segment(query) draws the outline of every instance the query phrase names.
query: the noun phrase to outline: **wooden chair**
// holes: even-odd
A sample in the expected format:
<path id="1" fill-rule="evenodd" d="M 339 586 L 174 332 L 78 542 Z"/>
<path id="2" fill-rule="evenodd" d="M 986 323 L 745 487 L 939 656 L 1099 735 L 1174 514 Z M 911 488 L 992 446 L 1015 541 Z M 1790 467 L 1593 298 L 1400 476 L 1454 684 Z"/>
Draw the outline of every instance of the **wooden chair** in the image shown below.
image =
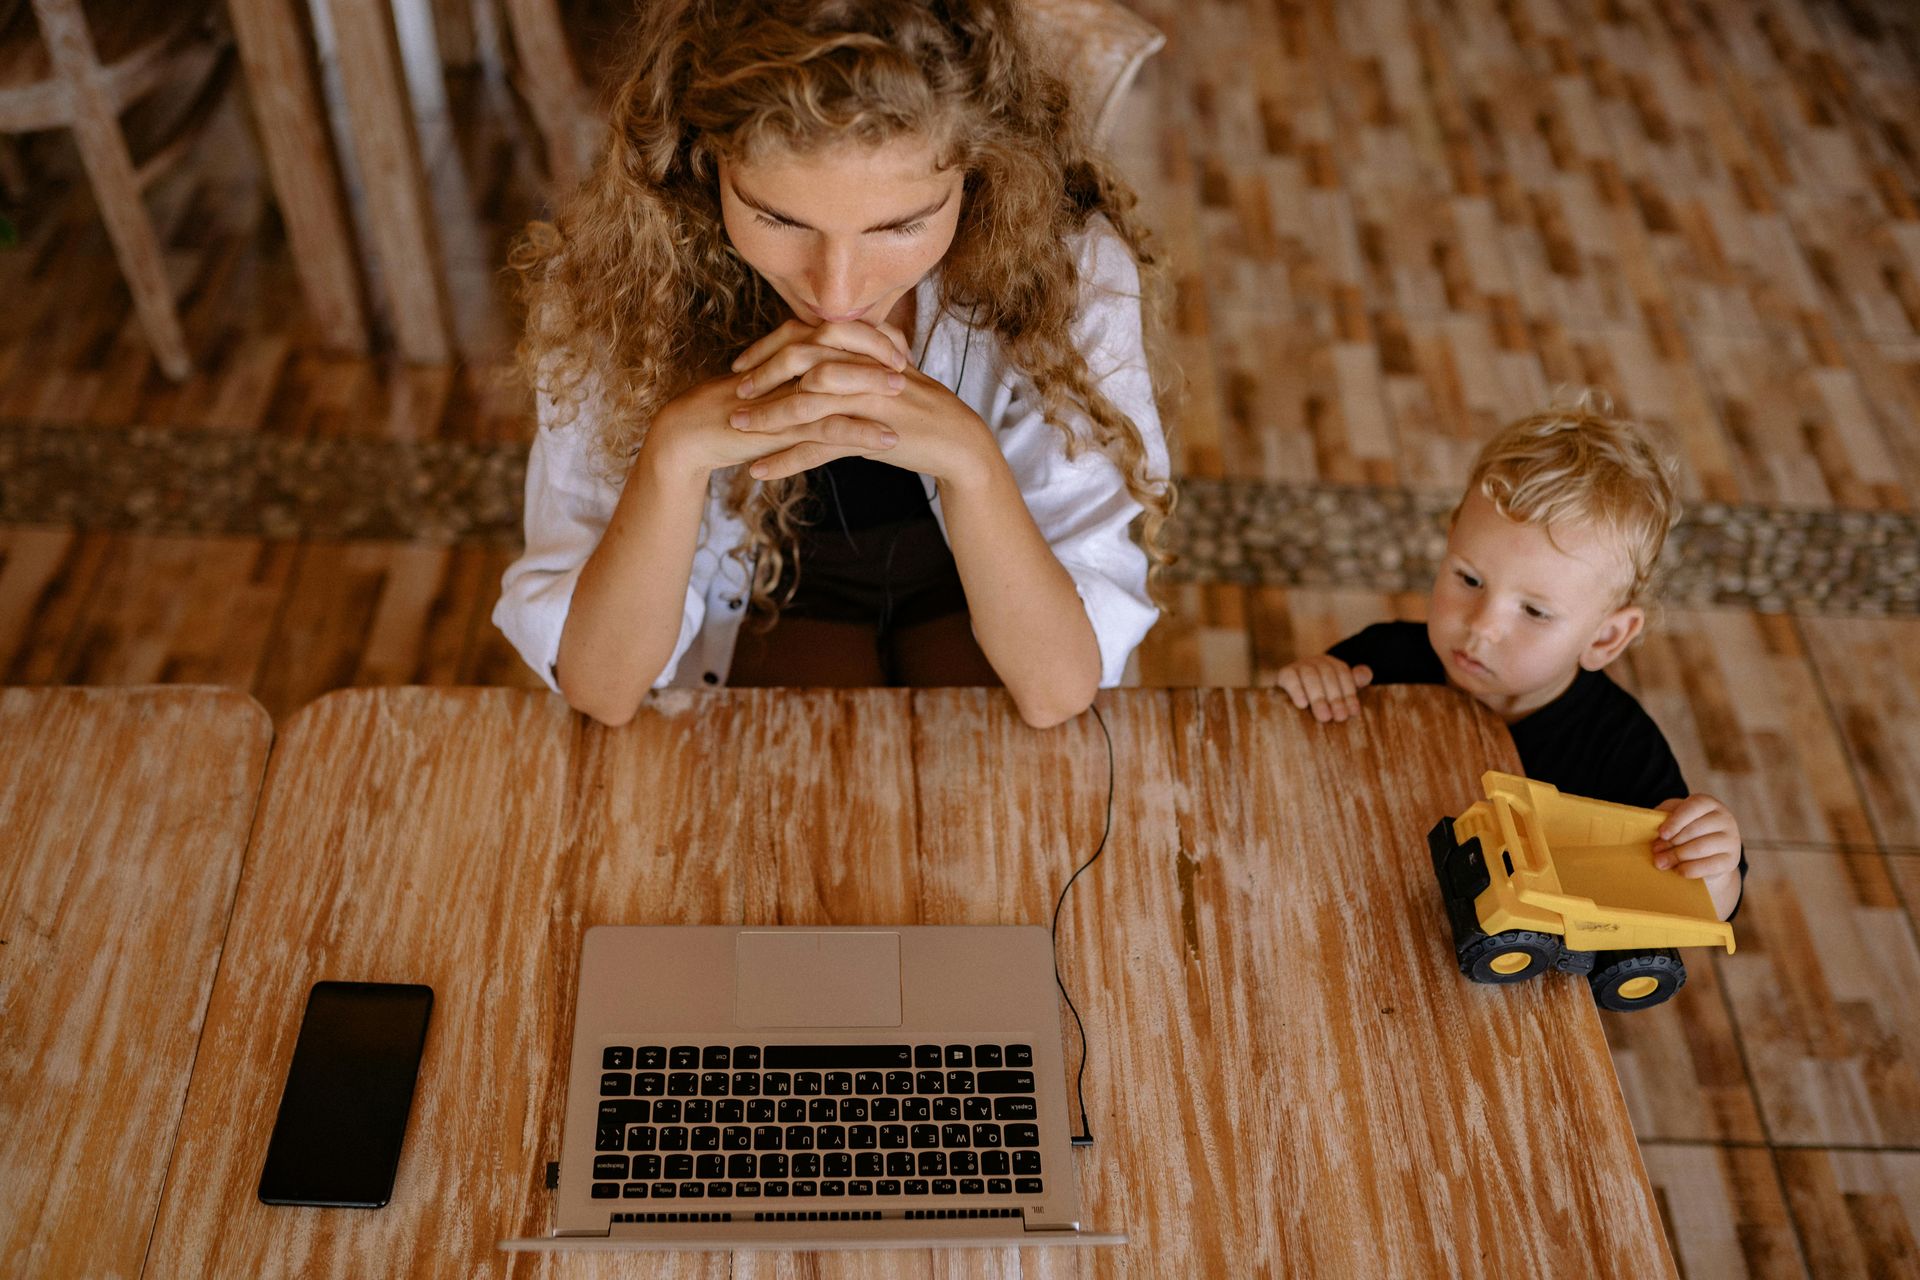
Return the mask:
<path id="1" fill-rule="evenodd" d="M 1164 45 L 1165 35 L 1116 0 L 1025 0 L 1042 49 L 1074 90 L 1076 103 L 1095 142 L 1103 140 L 1112 125 L 1117 107 L 1145 59 Z M 567 192 L 577 185 L 591 164 L 598 136 L 592 97 L 571 53 L 560 0 L 503 0 L 520 71 L 514 80 L 544 138 L 549 176 L 556 192 Z"/>
<path id="2" fill-rule="evenodd" d="M 0 135 L 70 128 L 145 333 L 166 376 L 181 381 L 192 371 L 159 241 L 143 201 L 143 191 L 183 155 L 218 99 L 233 68 L 232 46 L 203 0 L 0 0 Z M 137 164 L 120 117 L 133 103 L 163 89 L 179 90 L 186 105 Z"/>

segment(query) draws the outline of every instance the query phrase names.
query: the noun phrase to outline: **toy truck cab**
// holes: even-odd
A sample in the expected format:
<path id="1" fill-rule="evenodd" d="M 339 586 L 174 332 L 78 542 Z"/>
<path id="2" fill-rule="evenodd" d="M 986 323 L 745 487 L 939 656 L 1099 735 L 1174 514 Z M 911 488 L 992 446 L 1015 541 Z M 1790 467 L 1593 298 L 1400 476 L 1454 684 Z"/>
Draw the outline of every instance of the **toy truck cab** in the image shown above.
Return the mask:
<path id="1" fill-rule="evenodd" d="M 1587 976 L 1598 1002 L 1607 1009 L 1630 1010 L 1650 1007 L 1671 997 L 1685 983 L 1685 969 L 1675 947 L 1723 945 L 1734 951 L 1732 926 L 1718 919 L 1704 882 L 1653 866 L 1651 846 L 1666 816 L 1663 812 L 1562 794 L 1553 785 L 1490 771 L 1482 779 L 1487 796 L 1456 818 L 1443 819 L 1427 837 L 1463 973 L 1478 983 L 1509 983 L 1529 979 L 1550 968 Z"/>

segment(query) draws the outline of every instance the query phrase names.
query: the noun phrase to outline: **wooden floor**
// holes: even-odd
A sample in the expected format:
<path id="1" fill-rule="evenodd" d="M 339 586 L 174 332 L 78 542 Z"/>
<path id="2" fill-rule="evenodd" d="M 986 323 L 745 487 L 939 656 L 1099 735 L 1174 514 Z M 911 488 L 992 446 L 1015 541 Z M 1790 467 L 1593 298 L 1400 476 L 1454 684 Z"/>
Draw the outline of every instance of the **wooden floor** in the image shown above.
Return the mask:
<path id="1" fill-rule="evenodd" d="M 1920 8 L 1905 0 L 1270 0 L 1141 0 L 1170 39 L 1129 102 L 1116 145 L 1176 266 L 1178 340 L 1190 387 L 1178 456 L 1190 475 L 1389 488 L 1448 491 L 1487 432 L 1562 389 L 1598 385 L 1665 434 L 1683 458 L 1690 500 L 1903 513 L 1920 507 Z M 1671 609 L 1622 673 L 1670 734 L 1692 784 L 1725 797 L 1740 814 L 1753 866 L 1736 956 L 1693 964 L 1690 989 L 1663 1009 L 1607 1021 L 1616 1064 L 1685 1275 L 1920 1275 L 1920 621 Z M 506 375 L 515 324 L 499 265 L 513 228 L 541 208 L 535 150 L 498 77 L 453 76 L 446 111 L 422 122 L 466 359 L 448 370 L 326 355 L 301 321 L 292 268 L 239 111 L 156 196 L 200 374 L 178 387 L 157 376 L 64 141 L 34 140 L 28 198 L 2 206 L 21 234 L 0 256 L 0 420 L 99 432 L 105 468 L 117 437 L 138 426 L 407 440 L 515 441 L 528 436 L 528 395 Z M 331 687 L 384 683 L 533 683 L 486 619 L 511 552 L 487 545 L 110 534 L 53 524 L 0 527 L 0 682 L 207 682 L 249 689 L 279 718 Z M 1422 598 L 1186 580 L 1142 655 L 1148 683 L 1245 685 L 1375 619 L 1420 616 Z"/>

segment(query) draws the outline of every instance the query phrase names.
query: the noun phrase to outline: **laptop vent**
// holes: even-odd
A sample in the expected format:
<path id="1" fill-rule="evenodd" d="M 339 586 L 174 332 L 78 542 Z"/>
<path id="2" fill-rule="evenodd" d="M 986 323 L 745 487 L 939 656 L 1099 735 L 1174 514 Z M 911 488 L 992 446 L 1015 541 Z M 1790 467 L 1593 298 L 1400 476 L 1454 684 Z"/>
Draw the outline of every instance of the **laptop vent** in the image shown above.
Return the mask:
<path id="1" fill-rule="evenodd" d="M 611 1214 L 611 1223 L 681 1223 L 704 1222 L 732 1222 L 733 1214 L 725 1212 L 631 1212 Z"/>
<path id="2" fill-rule="evenodd" d="M 1007 1218 L 1020 1216 L 1021 1210 L 1010 1208 L 959 1208 L 957 1209 L 942 1209 L 908 1210 L 903 1215 L 906 1219 L 916 1220 L 987 1218 Z"/>
<path id="3" fill-rule="evenodd" d="M 786 1211 L 782 1212 L 755 1212 L 753 1221 L 760 1222 L 864 1221 L 880 1219 L 883 1215 L 877 1211 Z"/>

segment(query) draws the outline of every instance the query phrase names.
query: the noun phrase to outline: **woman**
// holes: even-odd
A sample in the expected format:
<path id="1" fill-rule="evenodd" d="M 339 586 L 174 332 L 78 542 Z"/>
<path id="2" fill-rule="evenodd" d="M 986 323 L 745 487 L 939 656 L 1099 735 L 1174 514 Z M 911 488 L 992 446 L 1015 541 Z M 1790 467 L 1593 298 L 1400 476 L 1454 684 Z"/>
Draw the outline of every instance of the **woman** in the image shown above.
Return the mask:
<path id="1" fill-rule="evenodd" d="M 528 463 L 527 553 L 507 571 L 495 619 L 531 665 L 576 707 L 611 725 L 630 719 L 649 688 L 669 684 L 1004 683 L 1029 723 L 1051 725 L 1085 710 L 1098 686 L 1114 684 L 1156 616 L 1147 574 L 1173 493 L 1142 333 L 1140 266 L 1148 261 L 1127 193 L 1079 141 L 1062 84 L 1036 66 L 1005 0 L 683 0 L 651 4 L 615 108 L 610 150 L 554 226 L 535 224 L 514 257 L 527 285 L 530 320 L 521 356 L 538 388 L 541 426 Z"/>

